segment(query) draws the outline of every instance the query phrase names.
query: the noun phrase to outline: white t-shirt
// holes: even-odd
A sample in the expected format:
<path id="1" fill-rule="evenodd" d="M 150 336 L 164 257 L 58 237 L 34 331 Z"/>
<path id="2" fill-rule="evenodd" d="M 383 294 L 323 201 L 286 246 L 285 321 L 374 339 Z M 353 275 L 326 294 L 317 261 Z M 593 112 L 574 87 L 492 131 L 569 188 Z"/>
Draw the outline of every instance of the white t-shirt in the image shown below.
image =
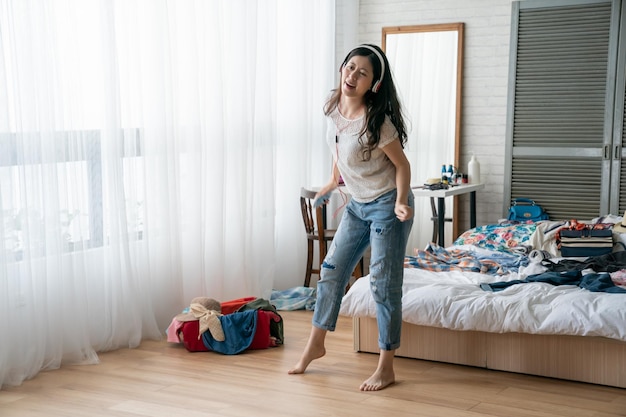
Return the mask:
<path id="1" fill-rule="evenodd" d="M 392 162 L 381 149 L 397 138 L 398 134 L 390 119 L 386 117 L 381 129 L 379 145 L 371 153 L 371 159 L 363 161 L 362 148 L 359 142 L 359 133 L 365 121 L 365 116 L 352 120 L 344 118 L 336 108 L 328 117 L 327 130 L 327 142 L 336 162 L 348 192 L 357 201 L 363 203 L 370 202 L 389 191 L 396 189 L 396 169 Z"/>

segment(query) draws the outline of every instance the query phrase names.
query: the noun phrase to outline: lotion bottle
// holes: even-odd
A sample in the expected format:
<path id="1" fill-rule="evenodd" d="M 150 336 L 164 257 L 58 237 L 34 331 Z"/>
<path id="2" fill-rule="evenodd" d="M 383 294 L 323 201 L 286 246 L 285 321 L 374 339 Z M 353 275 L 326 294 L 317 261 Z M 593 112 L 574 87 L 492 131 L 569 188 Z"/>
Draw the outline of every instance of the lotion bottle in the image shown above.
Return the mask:
<path id="1" fill-rule="evenodd" d="M 480 165 L 478 161 L 473 154 L 468 164 L 468 181 L 471 185 L 472 184 L 480 183 Z"/>

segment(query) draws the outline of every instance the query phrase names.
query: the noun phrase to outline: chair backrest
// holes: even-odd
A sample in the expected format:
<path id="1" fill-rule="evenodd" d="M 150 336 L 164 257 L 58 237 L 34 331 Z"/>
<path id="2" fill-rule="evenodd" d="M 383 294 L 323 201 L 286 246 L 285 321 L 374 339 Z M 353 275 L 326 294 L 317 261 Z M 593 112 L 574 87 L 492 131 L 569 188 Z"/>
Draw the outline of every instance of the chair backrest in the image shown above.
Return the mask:
<path id="1" fill-rule="evenodd" d="M 309 247 L 307 273 L 304 286 L 308 286 L 309 284 L 311 273 L 320 274 L 322 260 L 326 257 L 327 245 L 334 237 L 336 229 L 325 229 L 325 206 L 323 205 L 314 209 L 312 202 L 317 194 L 316 191 L 310 190 L 305 188 L 301 188 L 300 202 L 303 221 L 306 230 Z M 319 252 L 320 266 L 316 268 L 312 268 L 313 251 L 313 241 L 317 241 Z M 363 259 L 361 259 L 354 270 L 352 275 L 359 279 L 363 274 Z M 347 291 L 349 287 L 349 283 L 345 290 Z"/>
<path id="2" fill-rule="evenodd" d="M 437 213 L 437 209 L 435 205 L 435 199 L 432 197 L 430 197 L 430 203 L 432 216 L 431 219 L 437 218 L 438 214 Z"/>
<path id="3" fill-rule="evenodd" d="M 321 206 L 314 209 L 311 201 L 315 198 L 316 192 L 305 188 L 301 188 L 300 202 L 304 226 L 307 234 L 310 235 L 317 235 L 320 240 L 324 240 L 324 231 L 323 210 Z"/>
<path id="4" fill-rule="evenodd" d="M 437 208 L 435 203 L 435 199 L 434 197 L 430 197 L 430 202 L 432 214 L 431 220 L 435 220 L 438 219 L 438 215 Z M 452 218 L 451 217 L 447 217 L 443 220 L 447 222 L 452 222 Z"/>

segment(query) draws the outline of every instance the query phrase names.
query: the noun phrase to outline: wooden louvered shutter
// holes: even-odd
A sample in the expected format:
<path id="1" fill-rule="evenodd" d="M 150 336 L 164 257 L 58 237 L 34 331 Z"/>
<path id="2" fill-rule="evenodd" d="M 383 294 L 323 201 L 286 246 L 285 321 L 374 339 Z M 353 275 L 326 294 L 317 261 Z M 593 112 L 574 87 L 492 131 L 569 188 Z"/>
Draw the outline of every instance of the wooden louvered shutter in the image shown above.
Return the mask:
<path id="1" fill-rule="evenodd" d="M 619 21 L 615 16 L 620 7 L 620 1 L 541 1 L 528 0 L 513 3 L 513 12 L 505 173 L 504 214 L 512 199 L 522 197 L 531 198 L 547 210 L 551 219 L 592 219 L 609 211 L 613 111 L 615 92 L 615 75 Z"/>
<path id="2" fill-rule="evenodd" d="M 617 68 L 616 95 L 614 117 L 613 157 L 612 168 L 613 175 L 611 186 L 611 190 L 619 190 L 619 195 L 611 194 L 611 212 L 615 214 L 624 215 L 626 210 L 626 144 L 624 139 L 626 136 L 626 10 L 622 8 L 621 15 Z"/>

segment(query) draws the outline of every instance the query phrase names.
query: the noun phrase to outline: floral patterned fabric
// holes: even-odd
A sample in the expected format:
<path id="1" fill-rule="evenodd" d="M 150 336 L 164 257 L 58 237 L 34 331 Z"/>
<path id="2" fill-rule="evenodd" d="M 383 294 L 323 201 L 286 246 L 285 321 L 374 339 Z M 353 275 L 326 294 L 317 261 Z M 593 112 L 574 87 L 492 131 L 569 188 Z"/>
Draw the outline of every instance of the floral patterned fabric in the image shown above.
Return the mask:
<path id="1" fill-rule="evenodd" d="M 509 222 L 480 226 L 464 232 L 452 245 L 473 245 L 482 248 L 496 251 L 528 254 L 532 248 L 530 244 L 531 235 L 536 231 L 536 223 L 530 222 Z"/>

